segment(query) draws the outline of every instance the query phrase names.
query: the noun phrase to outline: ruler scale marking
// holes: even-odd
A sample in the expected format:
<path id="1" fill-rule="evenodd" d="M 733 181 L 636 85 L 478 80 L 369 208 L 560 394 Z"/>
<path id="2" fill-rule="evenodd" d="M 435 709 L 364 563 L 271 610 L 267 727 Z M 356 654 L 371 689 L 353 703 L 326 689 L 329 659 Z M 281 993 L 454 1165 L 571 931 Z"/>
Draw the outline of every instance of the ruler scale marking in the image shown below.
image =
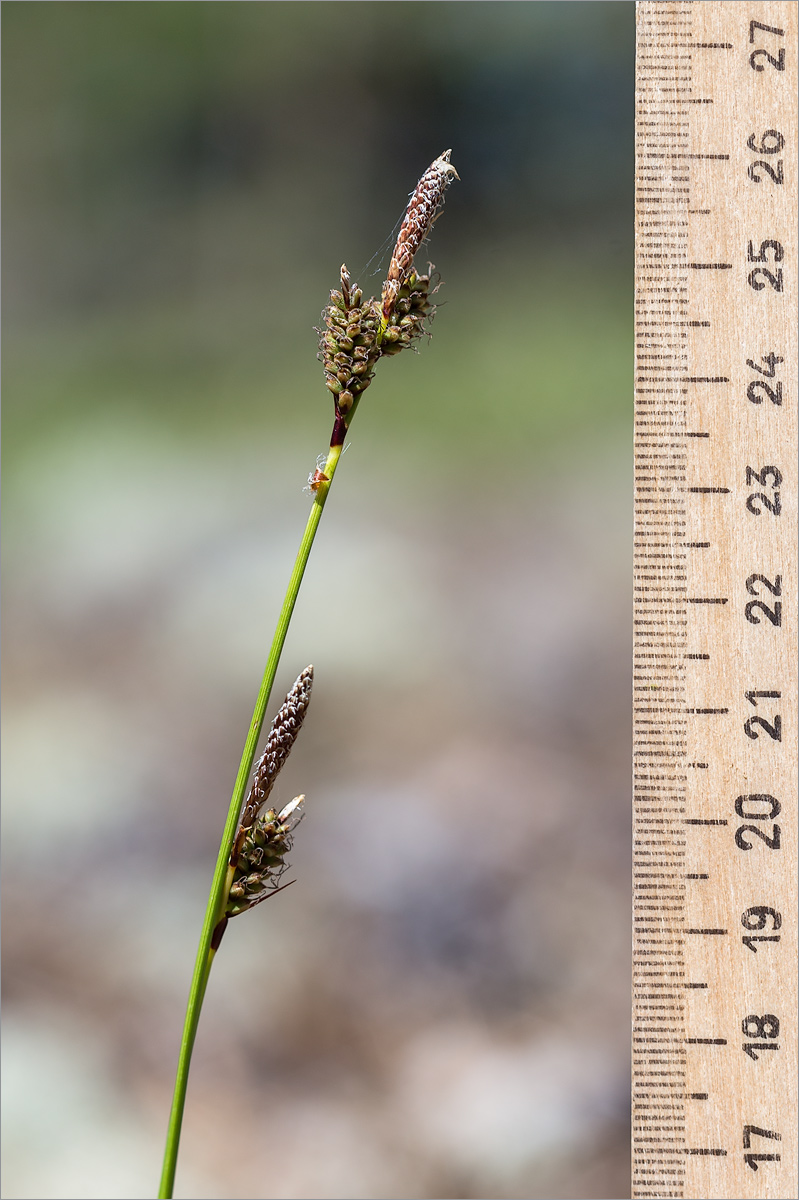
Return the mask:
<path id="1" fill-rule="evenodd" d="M 797 238 L 796 3 L 783 0 L 645 0 L 637 5 L 636 170 L 636 313 L 634 687 L 633 1197 L 796 1197 L 796 633 L 796 310 Z"/>

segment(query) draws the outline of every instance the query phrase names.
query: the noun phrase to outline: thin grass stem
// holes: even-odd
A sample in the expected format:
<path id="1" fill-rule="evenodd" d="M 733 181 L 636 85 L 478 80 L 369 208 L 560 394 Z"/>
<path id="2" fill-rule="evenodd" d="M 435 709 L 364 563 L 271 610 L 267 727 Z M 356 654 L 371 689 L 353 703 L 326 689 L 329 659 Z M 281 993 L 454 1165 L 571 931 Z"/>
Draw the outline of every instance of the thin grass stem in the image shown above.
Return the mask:
<path id="1" fill-rule="evenodd" d="M 331 446 L 324 469 L 325 481 L 319 485 L 297 555 L 277 624 L 241 759 L 221 842 L 208 900 L 187 1004 L 165 1149 L 158 1200 L 172 1199 L 190 1064 L 202 1005 L 212 964 L 224 927 L 222 920 L 233 876 L 229 861 L 244 798 L 276 673 L 300 587 L 330 487 L 342 450 L 342 445 Z"/>

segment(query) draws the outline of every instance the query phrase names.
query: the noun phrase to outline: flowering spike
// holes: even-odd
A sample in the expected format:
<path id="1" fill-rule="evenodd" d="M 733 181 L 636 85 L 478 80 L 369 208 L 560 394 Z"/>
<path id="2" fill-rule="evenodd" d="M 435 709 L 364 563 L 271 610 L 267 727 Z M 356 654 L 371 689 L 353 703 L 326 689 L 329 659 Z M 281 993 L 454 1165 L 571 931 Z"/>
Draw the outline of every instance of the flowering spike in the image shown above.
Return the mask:
<path id="1" fill-rule="evenodd" d="M 392 257 L 382 295 L 382 307 L 383 327 L 387 324 L 396 303 L 400 290 L 409 278 L 414 257 L 431 229 L 438 209 L 443 202 L 446 191 L 453 179 L 459 179 L 456 169 L 450 162 L 451 149 L 447 149 L 431 164 L 419 180 L 411 196 Z"/>
<path id="2" fill-rule="evenodd" d="M 331 291 L 329 304 L 323 311 L 324 329 L 320 329 L 319 354 L 324 366 L 326 386 L 333 394 L 337 419 L 347 424 L 349 414 L 360 395 L 370 384 L 381 352 L 377 340 L 379 313 L 377 301 L 373 299 L 364 301 L 361 289 L 353 284 L 345 264 L 341 266 L 341 291 Z"/>
<path id="3" fill-rule="evenodd" d="M 313 666 L 308 666 L 298 677 L 273 720 L 263 753 L 255 764 L 253 780 L 240 817 L 239 826 L 230 859 L 231 866 L 237 867 L 242 846 L 248 831 L 252 828 L 260 810 L 264 807 L 278 774 L 289 755 L 303 722 L 309 705 L 313 681 Z"/>

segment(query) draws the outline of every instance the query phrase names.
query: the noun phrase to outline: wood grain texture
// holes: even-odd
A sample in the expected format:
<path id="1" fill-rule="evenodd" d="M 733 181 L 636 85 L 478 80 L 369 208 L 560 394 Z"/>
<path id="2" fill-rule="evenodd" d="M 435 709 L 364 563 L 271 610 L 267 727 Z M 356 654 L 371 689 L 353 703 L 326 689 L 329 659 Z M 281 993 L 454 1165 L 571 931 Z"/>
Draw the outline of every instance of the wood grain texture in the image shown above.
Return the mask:
<path id="1" fill-rule="evenodd" d="M 633 1197 L 795 1197 L 797 1193 L 797 824 L 796 753 L 797 551 L 797 3 L 774 0 L 654 0 L 637 6 L 634 774 L 633 1109 Z"/>

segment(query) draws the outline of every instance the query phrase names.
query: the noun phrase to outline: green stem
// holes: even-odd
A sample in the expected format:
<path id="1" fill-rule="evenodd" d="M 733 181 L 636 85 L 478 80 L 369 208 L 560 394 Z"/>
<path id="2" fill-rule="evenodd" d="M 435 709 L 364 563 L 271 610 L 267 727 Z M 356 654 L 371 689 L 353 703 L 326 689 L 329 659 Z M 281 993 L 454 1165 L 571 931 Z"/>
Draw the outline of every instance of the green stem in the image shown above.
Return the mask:
<path id="1" fill-rule="evenodd" d="M 228 868 L 228 862 L 256 749 L 283 647 L 301 583 L 329 490 L 342 450 L 342 445 L 331 446 L 324 469 L 326 480 L 319 485 L 298 552 L 276 628 L 236 779 L 211 886 L 190 989 L 179 1056 L 158 1200 L 168 1200 L 172 1197 L 190 1063 L 202 1005 L 212 964 L 224 927 L 220 927 L 227 901 L 232 875 Z"/>

